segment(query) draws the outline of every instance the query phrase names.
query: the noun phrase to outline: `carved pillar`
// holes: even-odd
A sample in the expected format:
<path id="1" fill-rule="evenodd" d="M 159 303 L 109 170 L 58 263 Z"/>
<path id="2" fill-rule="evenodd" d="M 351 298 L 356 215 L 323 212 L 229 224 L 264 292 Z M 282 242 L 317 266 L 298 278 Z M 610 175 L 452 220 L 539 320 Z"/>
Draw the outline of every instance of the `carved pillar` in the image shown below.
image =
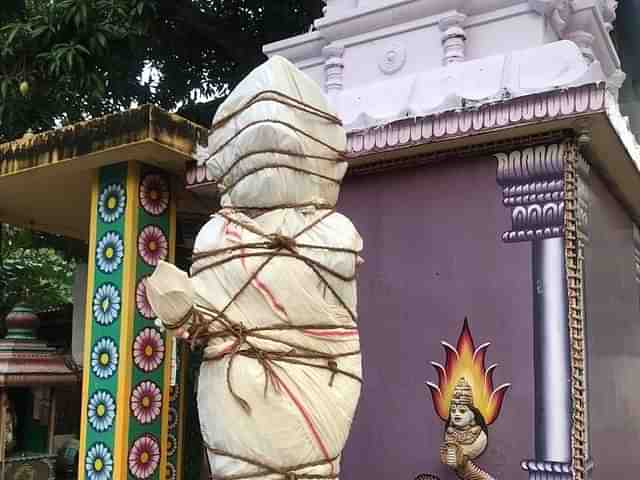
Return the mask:
<path id="1" fill-rule="evenodd" d="M 565 145 L 553 144 L 498 154 L 498 183 L 503 187 L 504 205 L 512 209 L 512 230 L 502 235 L 505 242 L 532 242 L 532 256 L 534 311 L 535 415 L 535 460 L 522 462 L 523 468 L 529 472 L 529 479 L 564 480 L 571 478 L 571 378 L 569 330 L 567 324 L 568 312 L 564 241 L 564 187 Z"/>
<path id="2" fill-rule="evenodd" d="M 441 18 L 439 22 L 439 27 L 442 32 L 443 58 L 443 64 L 447 65 L 454 63 L 465 61 L 465 49 L 466 35 L 463 28 L 463 24 L 467 17 L 466 15 L 456 11 L 452 11 Z"/>
<path id="3" fill-rule="evenodd" d="M 323 49 L 323 55 L 325 59 L 325 85 L 327 94 L 332 105 L 335 106 L 335 98 L 343 88 L 343 79 L 344 63 L 343 59 L 344 51 L 344 47 L 339 45 L 329 45 Z"/>

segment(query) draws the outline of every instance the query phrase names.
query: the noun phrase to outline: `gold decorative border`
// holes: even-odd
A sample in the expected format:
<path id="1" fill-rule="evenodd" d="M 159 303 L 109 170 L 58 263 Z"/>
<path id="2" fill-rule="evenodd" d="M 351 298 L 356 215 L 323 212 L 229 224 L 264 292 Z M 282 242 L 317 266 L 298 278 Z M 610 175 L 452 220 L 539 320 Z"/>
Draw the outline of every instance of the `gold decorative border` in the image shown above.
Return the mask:
<path id="1" fill-rule="evenodd" d="M 570 338 L 571 371 L 572 423 L 571 441 L 572 459 L 572 479 L 577 480 L 586 480 L 588 465 L 586 402 L 586 364 L 584 302 L 584 240 L 579 233 L 578 176 L 578 162 L 582 159 L 577 144 L 572 141 L 567 144 L 565 167 L 565 258 L 567 282 L 568 306 L 568 323 Z"/>

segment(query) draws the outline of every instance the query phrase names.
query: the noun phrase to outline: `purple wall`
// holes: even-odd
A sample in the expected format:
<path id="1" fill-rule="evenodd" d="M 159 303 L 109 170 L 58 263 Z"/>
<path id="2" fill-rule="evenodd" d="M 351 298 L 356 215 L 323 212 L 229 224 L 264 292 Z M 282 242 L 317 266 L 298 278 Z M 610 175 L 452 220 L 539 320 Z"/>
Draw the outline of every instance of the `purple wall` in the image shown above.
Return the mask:
<path id="1" fill-rule="evenodd" d="M 496 384 L 512 382 L 500 417 L 489 429 L 489 448 L 477 463 L 499 479 L 527 478 L 519 465 L 521 460 L 533 457 L 533 384 L 531 248 L 528 243 L 508 245 L 501 242 L 500 235 L 510 227 L 509 210 L 502 205 L 500 189 L 495 180 L 496 162 L 492 157 L 468 161 L 454 161 L 423 167 L 348 178 L 344 183 L 339 210 L 350 217 L 364 238 L 366 263 L 361 270 L 359 281 L 359 310 L 365 381 L 359 409 L 343 459 L 343 480 L 362 480 L 368 478 L 411 480 L 420 472 L 437 473 L 442 480 L 455 478 L 454 474 L 439 463 L 438 452 L 444 424 L 435 414 L 425 380 L 437 380 L 429 361 L 444 362 L 444 352 L 439 342 L 443 339 L 455 345 L 465 316 L 469 317 L 471 330 L 477 345 L 491 341 L 486 364 L 500 363 L 494 378 Z"/>
<path id="2" fill-rule="evenodd" d="M 640 370 L 640 317 L 638 284 L 636 280 L 632 221 L 609 192 L 604 184 L 594 174 L 592 182 L 592 200 L 590 222 L 590 241 L 586 250 L 585 282 L 586 288 L 586 308 L 588 335 L 588 368 L 591 444 L 591 451 L 595 465 L 594 479 L 636 479 L 640 470 L 640 456 L 635 452 L 640 439 L 640 386 L 637 381 Z"/>

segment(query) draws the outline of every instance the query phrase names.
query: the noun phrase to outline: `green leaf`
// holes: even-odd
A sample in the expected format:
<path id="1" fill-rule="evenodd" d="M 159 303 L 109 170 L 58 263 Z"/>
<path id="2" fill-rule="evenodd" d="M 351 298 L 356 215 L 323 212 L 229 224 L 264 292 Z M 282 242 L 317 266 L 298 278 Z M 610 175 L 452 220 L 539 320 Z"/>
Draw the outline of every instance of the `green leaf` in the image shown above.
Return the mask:
<path id="1" fill-rule="evenodd" d="M 20 25 L 16 25 L 11 31 L 7 39 L 6 44 L 7 45 L 11 44 L 12 42 L 15 38 L 20 29 Z"/>
<path id="2" fill-rule="evenodd" d="M 107 40 L 105 36 L 102 32 L 97 32 L 96 35 L 96 37 L 98 41 L 103 48 L 106 48 L 107 42 Z"/>

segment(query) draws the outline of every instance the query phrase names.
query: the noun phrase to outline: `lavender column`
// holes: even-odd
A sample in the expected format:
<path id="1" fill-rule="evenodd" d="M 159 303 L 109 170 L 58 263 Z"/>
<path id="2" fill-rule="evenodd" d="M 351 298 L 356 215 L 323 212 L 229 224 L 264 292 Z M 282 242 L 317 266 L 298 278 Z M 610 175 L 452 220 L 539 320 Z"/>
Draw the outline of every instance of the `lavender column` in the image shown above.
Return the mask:
<path id="1" fill-rule="evenodd" d="M 498 183 L 503 187 L 504 205 L 512 210 L 512 229 L 502 236 L 506 243 L 531 242 L 532 248 L 534 340 L 535 394 L 535 460 L 523 460 L 522 466 L 532 480 L 569 480 L 571 476 L 571 373 L 569 344 L 568 312 L 564 244 L 564 164 L 563 145 L 553 144 L 498 154 Z"/>

